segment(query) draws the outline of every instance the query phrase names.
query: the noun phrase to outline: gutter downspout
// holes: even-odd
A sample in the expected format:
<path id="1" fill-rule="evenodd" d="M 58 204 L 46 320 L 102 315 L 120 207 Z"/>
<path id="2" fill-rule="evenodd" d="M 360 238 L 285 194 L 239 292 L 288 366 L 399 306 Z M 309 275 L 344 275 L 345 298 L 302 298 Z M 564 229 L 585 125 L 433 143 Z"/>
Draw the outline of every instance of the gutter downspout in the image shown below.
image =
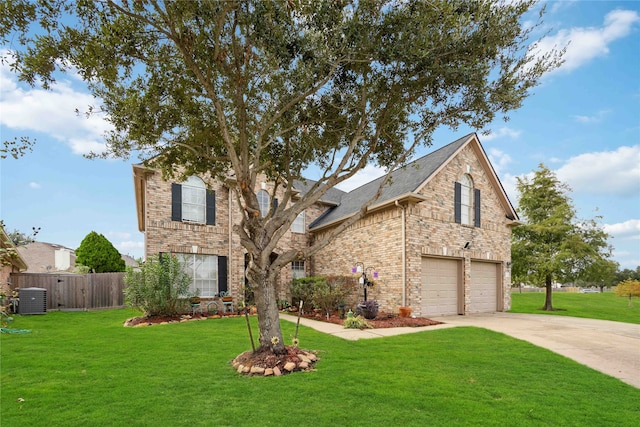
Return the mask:
<path id="1" fill-rule="evenodd" d="M 232 190 L 230 186 L 228 188 L 229 197 L 228 198 L 228 268 L 227 272 L 228 278 L 227 277 L 229 291 L 231 291 L 232 283 L 230 283 L 229 276 L 233 277 L 232 262 L 232 253 L 233 255 L 232 246 L 233 225 L 232 222 L 232 207 L 233 209 L 232 200 Z"/>
<path id="2" fill-rule="evenodd" d="M 406 207 L 399 204 L 397 199 L 394 204 L 402 210 L 402 306 L 406 308 Z"/>

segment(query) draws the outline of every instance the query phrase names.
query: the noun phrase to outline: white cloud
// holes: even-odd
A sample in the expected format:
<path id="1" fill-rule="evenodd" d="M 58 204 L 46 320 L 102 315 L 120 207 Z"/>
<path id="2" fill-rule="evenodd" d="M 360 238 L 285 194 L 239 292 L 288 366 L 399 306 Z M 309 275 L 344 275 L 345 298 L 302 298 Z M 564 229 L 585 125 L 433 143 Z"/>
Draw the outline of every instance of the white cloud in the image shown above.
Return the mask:
<path id="1" fill-rule="evenodd" d="M 74 154 L 87 154 L 92 151 L 96 152 L 104 150 L 105 146 L 102 140 L 103 134 L 112 127 L 98 113 L 87 117 L 76 114 L 76 109 L 83 112 L 89 106 L 99 107 L 100 102 L 87 93 L 81 92 L 72 88 L 70 80 L 60 80 L 52 86 L 51 91 L 19 84 L 16 75 L 9 70 L 7 63 L 0 65 L 0 109 L 2 113 L 0 120 L 2 126 L 19 131 L 32 131 L 44 133 L 69 146 Z"/>
<path id="2" fill-rule="evenodd" d="M 640 145 L 633 146 L 623 146 L 613 151 L 586 153 L 571 158 L 561 167 L 556 172 L 559 181 L 568 183 L 573 190 L 593 194 L 604 194 L 624 196 L 636 195 L 640 194 Z"/>
<path id="3" fill-rule="evenodd" d="M 118 244 L 118 248 L 130 250 L 131 249 L 135 249 L 144 248 L 144 242 L 142 241 L 123 241 Z"/>
<path id="4" fill-rule="evenodd" d="M 636 11 L 615 9 L 606 15 L 602 27 L 577 27 L 558 31 L 555 35 L 544 37 L 533 50 L 533 54 L 539 54 L 556 49 L 560 50 L 566 46 L 566 52 L 564 56 L 564 62 L 558 70 L 571 71 L 598 57 L 605 56 L 609 53 L 609 46 L 616 40 L 628 36 L 634 25 L 640 21 L 640 17 Z"/>
<path id="5" fill-rule="evenodd" d="M 507 154 L 497 149 L 493 148 L 489 150 L 488 157 L 496 172 L 499 176 L 501 172 L 513 159 Z"/>
<path id="6" fill-rule="evenodd" d="M 29 185 L 30 188 L 35 189 L 40 189 L 41 187 L 41 185 L 39 183 L 35 182 L 30 182 Z"/>
<path id="7" fill-rule="evenodd" d="M 614 236 L 626 239 L 640 240 L 640 219 L 631 219 L 621 223 L 611 224 L 604 224 L 603 228 L 605 232 Z"/>
<path id="8" fill-rule="evenodd" d="M 340 190 L 348 192 L 384 175 L 386 172 L 384 169 L 378 166 L 368 165 L 358 172 L 352 177 L 336 186 Z"/>
<path id="9" fill-rule="evenodd" d="M 482 142 L 492 141 L 493 139 L 507 137 L 512 139 L 516 139 L 520 136 L 521 132 L 507 127 L 501 127 L 495 131 L 491 130 L 491 131 L 488 135 L 481 134 L 480 138 Z"/>
<path id="10" fill-rule="evenodd" d="M 600 110 L 595 114 L 591 116 L 577 115 L 573 115 L 572 118 L 578 122 L 586 124 L 591 123 L 597 123 L 601 122 L 604 118 L 606 116 L 612 112 L 611 110 Z"/>

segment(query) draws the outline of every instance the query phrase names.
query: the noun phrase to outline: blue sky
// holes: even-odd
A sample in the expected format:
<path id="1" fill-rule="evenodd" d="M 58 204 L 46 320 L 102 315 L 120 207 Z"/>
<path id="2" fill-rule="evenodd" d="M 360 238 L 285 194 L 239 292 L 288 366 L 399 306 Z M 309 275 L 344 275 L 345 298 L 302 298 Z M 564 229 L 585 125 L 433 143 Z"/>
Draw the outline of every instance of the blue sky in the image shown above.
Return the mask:
<path id="1" fill-rule="evenodd" d="M 640 1 L 549 1 L 540 37 L 546 34 L 541 49 L 569 44 L 564 65 L 544 78 L 520 110 L 510 113 L 510 122 L 496 121 L 490 126 L 491 134 L 480 139 L 513 203 L 517 207 L 516 177 L 531 174 L 541 162 L 557 173 L 558 178 L 572 188 L 571 195 L 580 218 L 602 217 L 601 224 L 611 236 L 615 260 L 624 268 L 636 268 L 640 263 Z M 131 164 L 138 160 L 87 160 L 81 155 L 102 146 L 101 134 L 110 127 L 101 117 L 76 117 L 75 109 L 97 104 L 73 75 L 66 76 L 49 92 L 20 84 L 5 66 L 0 66 L 0 136 L 3 141 L 18 136 L 29 136 L 37 140 L 34 151 L 17 160 L 11 158 L 0 161 L 0 215 L 9 230 L 30 231 L 32 226 L 41 227 L 37 240 L 77 248 L 85 235 L 92 231 L 104 234 L 120 252 L 140 258 L 143 254 L 144 236 L 137 229 Z M 436 132 L 434 146 L 420 149 L 416 156 L 421 156 L 472 131 L 467 128 L 453 130 L 443 128 Z M 369 166 L 344 189 L 353 188 L 379 175 L 381 171 Z"/>

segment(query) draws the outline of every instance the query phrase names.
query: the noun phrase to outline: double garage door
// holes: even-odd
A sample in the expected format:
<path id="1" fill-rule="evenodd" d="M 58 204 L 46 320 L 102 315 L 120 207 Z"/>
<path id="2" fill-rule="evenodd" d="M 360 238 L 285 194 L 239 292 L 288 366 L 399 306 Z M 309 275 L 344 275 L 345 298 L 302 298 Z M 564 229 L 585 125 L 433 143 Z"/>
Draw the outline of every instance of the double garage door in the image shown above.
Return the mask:
<path id="1" fill-rule="evenodd" d="M 422 315 L 427 316 L 437 316 L 461 314 L 465 313 L 464 305 L 462 260 L 424 257 L 422 261 Z M 469 299 L 466 313 L 492 312 L 497 311 L 498 291 L 498 268 L 495 263 L 479 262 L 473 261 L 471 265 L 470 277 L 471 281 Z"/>

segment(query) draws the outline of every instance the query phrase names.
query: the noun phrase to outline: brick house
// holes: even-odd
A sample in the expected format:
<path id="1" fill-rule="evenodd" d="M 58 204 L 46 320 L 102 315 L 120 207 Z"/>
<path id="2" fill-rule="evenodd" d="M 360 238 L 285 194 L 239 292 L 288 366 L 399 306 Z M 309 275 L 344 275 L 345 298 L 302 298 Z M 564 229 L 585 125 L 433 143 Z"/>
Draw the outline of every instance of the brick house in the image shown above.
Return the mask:
<path id="1" fill-rule="evenodd" d="M 510 309 L 510 265 L 511 227 L 517 225 L 517 216 L 475 133 L 469 134 L 393 172 L 391 181 L 365 217 L 350 227 L 311 259 L 295 263 L 281 272 L 279 294 L 284 300 L 291 277 L 302 275 L 341 275 L 365 272 L 375 285 L 367 289 L 369 299 L 377 299 L 383 311 L 397 312 L 399 306 L 409 306 L 417 317 L 499 311 Z M 175 253 L 184 261 L 193 278 L 193 287 L 199 289 L 203 298 L 210 298 L 223 289 L 238 297 L 244 284 L 245 254 L 238 237 L 232 230 L 241 213 L 228 188 L 208 178 L 191 177 L 184 183 L 172 183 L 163 180 L 160 172 L 134 164 L 133 169 L 139 230 L 145 233 L 146 256 L 161 252 Z M 280 243 L 280 250 L 306 245 L 353 215 L 378 190 L 378 179 L 349 192 L 333 189 L 318 203 L 299 216 Z M 262 182 L 257 190 L 258 200 L 268 211 L 270 183 Z M 311 182 L 295 182 L 297 193 L 302 195 Z"/>

